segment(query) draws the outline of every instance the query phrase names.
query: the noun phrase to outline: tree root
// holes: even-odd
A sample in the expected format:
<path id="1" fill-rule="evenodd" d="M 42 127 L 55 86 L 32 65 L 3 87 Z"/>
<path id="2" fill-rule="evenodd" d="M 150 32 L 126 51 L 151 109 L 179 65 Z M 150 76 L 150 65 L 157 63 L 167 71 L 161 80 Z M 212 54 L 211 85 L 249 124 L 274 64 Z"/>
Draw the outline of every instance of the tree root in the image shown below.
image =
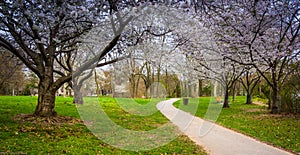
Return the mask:
<path id="1" fill-rule="evenodd" d="M 65 116 L 46 117 L 40 117 L 33 114 L 21 114 L 16 116 L 15 117 L 14 115 L 13 120 L 16 121 L 23 123 L 31 123 L 41 125 L 62 125 L 66 124 L 70 125 L 77 124 L 83 124 L 83 121 L 79 119 L 71 117 Z"/>

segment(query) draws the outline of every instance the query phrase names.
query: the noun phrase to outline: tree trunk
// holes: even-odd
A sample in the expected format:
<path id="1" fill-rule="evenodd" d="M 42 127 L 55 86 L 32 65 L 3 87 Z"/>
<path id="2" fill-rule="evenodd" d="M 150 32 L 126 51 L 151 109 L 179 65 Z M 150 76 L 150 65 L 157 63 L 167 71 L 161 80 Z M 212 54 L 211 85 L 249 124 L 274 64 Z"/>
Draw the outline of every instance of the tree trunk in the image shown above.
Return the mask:
<path id="1" fill-rule="evenodd" d="M 246 103 L 247 104 L 252 104 L 252 95 L 249 93 L 247 93 L 246 98 L 247 98 Z"/>
<path id="2" fill-rule="evenodd" d="M 273 114 L 278 114 L 279 113 L 278 104 L 278 98 L 279 100 L 278 94 L 278 90 L 276 86 L 275 85 L 272 89 L 272 94 L 273 92 L 272 97 L 271 112 Z"/>
<path id="3" fill-rule="evenodd" d="M 269 94 L 267 95 L 266 95 L 268 99 L 268 109 L 271 109 L 272 105 L 271 106 L 272 98 L 272 90 L 270 86 L 269 90 Z"/>
<path id="4" fill-rule="evenodd" d="M 44 80 L 40 80 L 40 81 L 38 89 L 38 104 L 35 110 L 35 113 L 33 113 L 37 116 L 44 117 L 49 117 L 56 116 L 57 114 L 54 109 L 55 105 L 55 95 L 56 91 L 52 89 L 51 84 L 51 79 L 48 79 Z"/>
<path id="5" fill-rule="evenodd" d="M 13 84 L 12 89 L 12 96 L 15 96 L 15 86 Z"/>
<path id="6" fill-rule="evenodd" d="M 262 97 L 263 96 L 260 84 L 258 84 L 258 87 L 259 97 Z"/>
<path id="7" fill-rule="evenodd" d="M 166 86 L 165 86 L 168 96 L 169 97 L 173 96 L 170 89 L 169 82 L 168 71 L 166 68 L 165 75 L 165 79 L 164 80 L 166 84 Z"/>
<path id="8" fill-rule="evenodd" d="M 145 95 L 144 93 L 145 98 L 147 98 L 148 100 L 149 96 L 150 94 L 151 96 L 152 90 L 150 87 L 149 83 L 148 82 L 144 80 L 145 88 Z"/>
<path id="9" fill-rule="evenodd" d="M 156 89 L 155 96 L 157 98 L 163 97 L 160 95 L 163 95 L 159 93 L 160 89 L 159 85 L 157 84 L 155 85 Z M 157 71 L 157 82 L 160 83 L 160 78 L 161 74 L 160 76 L 161 68 L 159 64 Z"/>
<path id="10" fill-rule="evenodd" d="M 202 95 L 202 80 L 200 79 L 198 79 L 198 96 L 201 97 Z"/>
<path id="11" fill-rule="evenodd" d="M 83 104 L 83 97 L 81 92 L 80 91 L 81 86 L 74 86 L 74 96 L 73 103 L 78 104 Z"/>
<path id="12" fill-rule="evenodd" d="M 140 97 L 142 96 L 139 96 L 138 91 L 139 93 L 139 84 L 140 80 L 140 76 L 139 74 L 135 88 L 135 92 L 134 93 L 136 97 Z"/>
<path id="13" fill-rule="evenodd" d="M 130 94 L 131 98 L 135 98 L 136 85 L 135 80 L 135 76 L 136 75 L 132 74 L 129 80 L 130 82 L 131 87 Z"/>
<path id="14" fill-rule="evenodd" d="M 78 104 L 83 104 L 83 97 L 81 92 L 77 92 L 75 93 L 74 91 L 74 98 L 73 103 Z"/>
<path id="15" fill-rule="evenodd" d="M 236 87 L 236 84 L 234 82 L 232 89 L 232 102 L 236 101 L 235 100 L 236 94 L 236 89 L 235 91 Z"/>
<path id="16" fill-rule="evenodd" d="M 96 70 L 94 70 L 95 78 L 96 87 L 96 91 L 97 97 L 101 97 L 99 96 L 103 95 L 103 93 L 100 88 L 100 84 L 99 83 L 97 74 Z M 81 96 L 82 96 L 82 95 L 81 94 Z"/>
<path id="17" fill-rule="evenodd" d="M 223 108 L 229 108 L 230 107 L 229 104 L 229 92 L 227 91 L 229 91 L 227 87 L 225 90 L 224 101 Z"/>

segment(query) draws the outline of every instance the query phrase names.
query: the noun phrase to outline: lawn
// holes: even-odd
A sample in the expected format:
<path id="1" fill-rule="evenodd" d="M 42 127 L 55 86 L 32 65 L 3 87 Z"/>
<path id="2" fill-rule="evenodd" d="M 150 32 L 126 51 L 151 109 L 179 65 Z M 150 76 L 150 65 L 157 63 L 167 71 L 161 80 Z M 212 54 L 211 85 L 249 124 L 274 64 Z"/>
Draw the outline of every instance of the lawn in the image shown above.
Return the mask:
<path id="1" fill-rule="evenodd" d="M 37 97 L 17 96 L 1 96 L 0 99 L 0 145 L 0 154 L 8 153 L 31 154 L 205 154 L 202 148 L 196 145 L 185 136 L 181 135 L 165 145 L 148 151 L 133 151 L 123 150 L 105 143 L 104 141 L 113 142 L 108 139 L 100 140 L 89 130 L 94 128 L 89 127 L 89 129 L 84 125 L 76 122 L 67 124 L 57 125 L 45 125 L 29 123 L 22 123 L 14 120 L 13 117 L 19 114 L 28 114 L 33 113 L 37 102 Z M 95 101 L 95 99 L 90 99 L 88 98 L 86 103 L 81 110 L 87 110 L 86 107 L 101 106 L 104 112 L 119 126 L 123 127 L 124 129 L 136 131 L 151 131 L 160 127 L 169 121 L 159 112 L 155 111 L 154 112 L 156 100 L 152 101 L 148 104 L 149 100 L 141 99 L 136 100 L 139 104 L 135 107 L 122 104 L 118 105 L 114 99 L 110 98 L 101 98 L 99 103 L 89 102 L 90 100 Z M 76 118 L 80 118 L 79 114 L 76 107 L 72 102 L 72 98 L 57 97 L 56 102 L 56 110 L 59 115 L 75 117 Z M 162 135 L 171 134 L 168 132 L 176 133 L 177 129 L 172 126 L 168 126 L 166 131 L 161 133 Z M 129 142 L 133 142 L 131 137 L 121 137 L 124 141 L 120 144 L 120 148 Z M 138 110 L 144 106 L 148 108 L 148 110 L 142 112 Z M 100 123 L 102 128 L 103 127 L 110 129 L 111 126 L 108 126 L 104 123 Z M 143 143 L 137 144 L 135 146 L 147 146 Z M 127 102 L 126 99 L 121 99 L 123 103 Z M 161 137 L 154 137 L 158 141 Z M 100 139 L 102 135 L 96 134 Z M 87 122 L 96 120 L 84 120 Z M 126 111 L 122 110 L 123 107 Z"/>
<path id="2" fill-rule="evenodd" d="M 215 104 L 211 104 L 210 108 L 215 109 L 211 114 L 207 114 L 207 110 L 209 106 L 210 97 L 205 97 L 198 99 L 189 99 L 189 105 L 183 105 L 181 100 L 174 103 L 174 106 L 179 107 L 183 110 L 192 113 L 199 117 L 204 118 L 215 120 L 219 124 L 226 127 L 248 135 L 257 139 L 287 150 L 293 151 L 295 153 L 300 153 L 300 115 L 271 115 L 267 109 L 267 107 L 256 105 L 245 105 L 245 97 L 237 97 L 235 102 L 230 104 L 230 108 L 222 109 L 219 108 L 222 111 L 218 111 L 218 108 L 220 105 Z M 220 112 L 220 115 L 217 113 Z"/>

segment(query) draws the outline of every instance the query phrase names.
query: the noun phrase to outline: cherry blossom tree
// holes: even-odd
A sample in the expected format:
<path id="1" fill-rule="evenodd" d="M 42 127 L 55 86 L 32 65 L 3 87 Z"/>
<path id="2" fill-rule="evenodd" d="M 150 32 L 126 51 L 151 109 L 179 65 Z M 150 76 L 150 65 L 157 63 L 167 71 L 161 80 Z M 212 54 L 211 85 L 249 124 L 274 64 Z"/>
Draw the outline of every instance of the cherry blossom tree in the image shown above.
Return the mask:
<path id="1" fill-rule="evenodd" d="M 161 69 L 164 65 L 163 62 L 167 62 L 164 55 L 170 55 L 169 51 L 174 51 L 177 47 L 183 44 L 187 40 L 183 37 L 186 33 L 190 33 L 190 23 L 197 29 L 197 21 L 193 18 L 189 19 L 190 15 L 182 10 L 181 9 L 179 14 L 176 6 L 175 8 L 155 5 L 145 9 L 140 12 L 134 12 L 134 20 L 122 31 L 122 35 L 117 46 L 121 46 L 124 53 L 129 53 L 133 59 L 128 61 L 121 65 L 123 71 L 129 74 L 126 77 L 130 79 L 132 86 L 132 96 L 140 78 L 144 81 L 146 89 L 150 87 L 155 78 L 160 82 Z M 98 46 L 95 48 L 92 46 L 101 44 L 106 39 L 97 41 L 98 44 L 93 43 L 87 48 L 93 48 L 91 51 L 91 55 L 99 49 L 102 45 Z M 112 31 L 108 33 L 112 35 L 114 31 L 114 26 L 105 29 L 106 31 Z M 88 40 L 93 41 L 98 40 L 92 37 L 90 37 L 95 35 L 89 35 Z M 141 59 L 145 60 L 144 62 L 140 61 L 141 65 L 137 65 L 137 59 Z M 99 34 L 99 30 L 92 31 L 96 36 Z M 142 69 L 137 70 L 138 66 Z M 169 46 L 167 49 L 163 46 Z M 128 67 L 124 67 L 127 63 Z M 86 49 L 81 51 L 87 51 Z M 119 68 L 115 70 L 120 70 Z"/>
<path id="2" fill-rule="evenodd" d="M 71 63 L 73 62 L 76 46 L 80 42 L 79 38 L 93 27 L 97 23 L 110 14 L 116 11 L 116 4 L 109 1 L 36 1 L 0 1 L 0 27 L 0 46 L 6 49 L 15 55 L 31 70 L 39 77 L 38 94 L 38 104 L 35 111 L 35 116 L 56 116 L 54 108 L 55 104 L 55 92 L 66 82 L 71 81 L 73 69 Z M 120 36 L 118 35 L 110 41 L 99 57 L 101 58 L 105 57 L 116 43 Z M 86 70 L 86 66 L 77 71 L 78 74 Z M 59 59 L 60 56 L 66 57 L 66 59 Z M 99 60 L 98 56 L 93 63 Z M 91 61 L 85 65 L 90 65 Z"/>
<path id="3" fill-rule="evenodd" d="M 190 53 L 189 57 L 191 64 L 192 68 L 196 71 L 195 76 L 201 78 L 214 80 L 220 83 L 223 88 L 224 92 L 223 108 L 229 108 L 229 95 L 235 84 L 244 72 L 244 67 L 229 60 L 227 60 L 223 57 L 216 53 L 214 54 L 208 54 L 211 53 L 215 53 L 212 51 L 204 50 L 205 54 L 200 52 L 201 51 L 195 51 L 192 53 Z M 223 96 L 223 94 L 219 94 L 216 96 Z"/>
<path id="4" fill-rule="evenodd" d="M 257 70 L 248 66 L 246 66 L 245 72 L 241 75 L 240 80 L 240 82 L 246 91 L 247 95 L 246 96 L 246 104 L 252 104 L 252 95 L 254 91 L 254 90 L 259 82 L 261 77 L 259 73 L 255 71 Z"/>
<path id="5" fill-rule="evenodd" d="M 272 113 L 279 113 L 278 104 L 280 100 L 279 94 L 282 86 L 289 74 L 299 66 L 295 66 L 291 67 L 289 64 L 294 61 L 300 54 L 299 48 L 300 44 L 299 34 L 300 22 L 300 16 L 299 1 L 284 1 L 274 0 L 245 2 L 241 1 L 229 1 L 216 2 L 209 5 L 211 11 L 206 16 L 208 27 L 215 32 L 215 39 L 218 44 L 223 46 L 223 56 L 232 61 L 240 64 L 254 67 L 267 82 L 272 90 Z"/>
<path id="6" fill-rule="evenodd" d="M 140 11 L 145 15 L 158 14 L 162 12 L 167 13 L 167 7 L 159 8 L 160 12 L 148 10 L 143 10 L 144 6 L 150 5 L 157 7 L 161 4 L 166 4 L 165 2 L 153 2 L 153 3 L 129 1 L 99 1 L 95 0 L 87 1 L 81 1 L 77 0 L 73 1 L 31 1 L 27 0 L 14 2 L 14 1 L 5 0 L 0 2 L 0 46 L 6 49 L 15 55 L 31 70 L 39 77 L 38 94 L 38 104 L 34 113 L 37 116 L 56 116 L 54 108 L 55 104 L 55 92 L 65 83 L 71 81 L 72 77 L 76 77 L 88 70 L 99 65 L 108 63 L 105 58 L 113 51 L 119 40 L 123 40 L 130 39 L 123 29 L 136 18 Z M 82 63 L 78 66 L 71 66 L 79 61 L 73 61 L 81 56 L 85 51 L 77 51 L 78 45 L 86 42 L 85 34 L 92 33 L 91 29 L 95 27 L 105 28 L 108 21 L 111 24 L 110 35 L 96 36 L 108 39 L 98 52 L 92 54 Z M 171 2 L 167 4 L 171 8 L 177 5 L 177 2 Z M 143 22 L 143 18 L 135 21 L 139 22 Z M 176 11 L 172 11 L 173 15 L 178 14 Z M 126 32 L 131 32 L 129 27 Z M 168 24 L 173 25 L 170 21 Z"/>

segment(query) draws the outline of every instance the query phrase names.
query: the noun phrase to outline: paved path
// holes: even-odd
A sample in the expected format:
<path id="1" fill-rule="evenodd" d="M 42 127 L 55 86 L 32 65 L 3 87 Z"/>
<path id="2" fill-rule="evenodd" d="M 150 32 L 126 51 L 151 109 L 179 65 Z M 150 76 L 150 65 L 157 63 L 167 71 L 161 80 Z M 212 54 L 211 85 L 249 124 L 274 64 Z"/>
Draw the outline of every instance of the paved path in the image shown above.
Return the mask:
<path id="1" fill-rule="evenodd" d="M 170 100 L 164 101 L 157 104 L 157 107 L 162 113 L 164 115 L 176 125 L 178 126 L 183 133 L 190 137 L 190 139 L 203 147 L 209 154 L 216 155 L 293 155 L 290 153 L 285 151 L 266 144 L 258 141 L 252 138 L 220 126 L 205 120 L 201 119 L 181 110 L 177 109 L 172 104 L 179 99 L 172 99 Z"/>

